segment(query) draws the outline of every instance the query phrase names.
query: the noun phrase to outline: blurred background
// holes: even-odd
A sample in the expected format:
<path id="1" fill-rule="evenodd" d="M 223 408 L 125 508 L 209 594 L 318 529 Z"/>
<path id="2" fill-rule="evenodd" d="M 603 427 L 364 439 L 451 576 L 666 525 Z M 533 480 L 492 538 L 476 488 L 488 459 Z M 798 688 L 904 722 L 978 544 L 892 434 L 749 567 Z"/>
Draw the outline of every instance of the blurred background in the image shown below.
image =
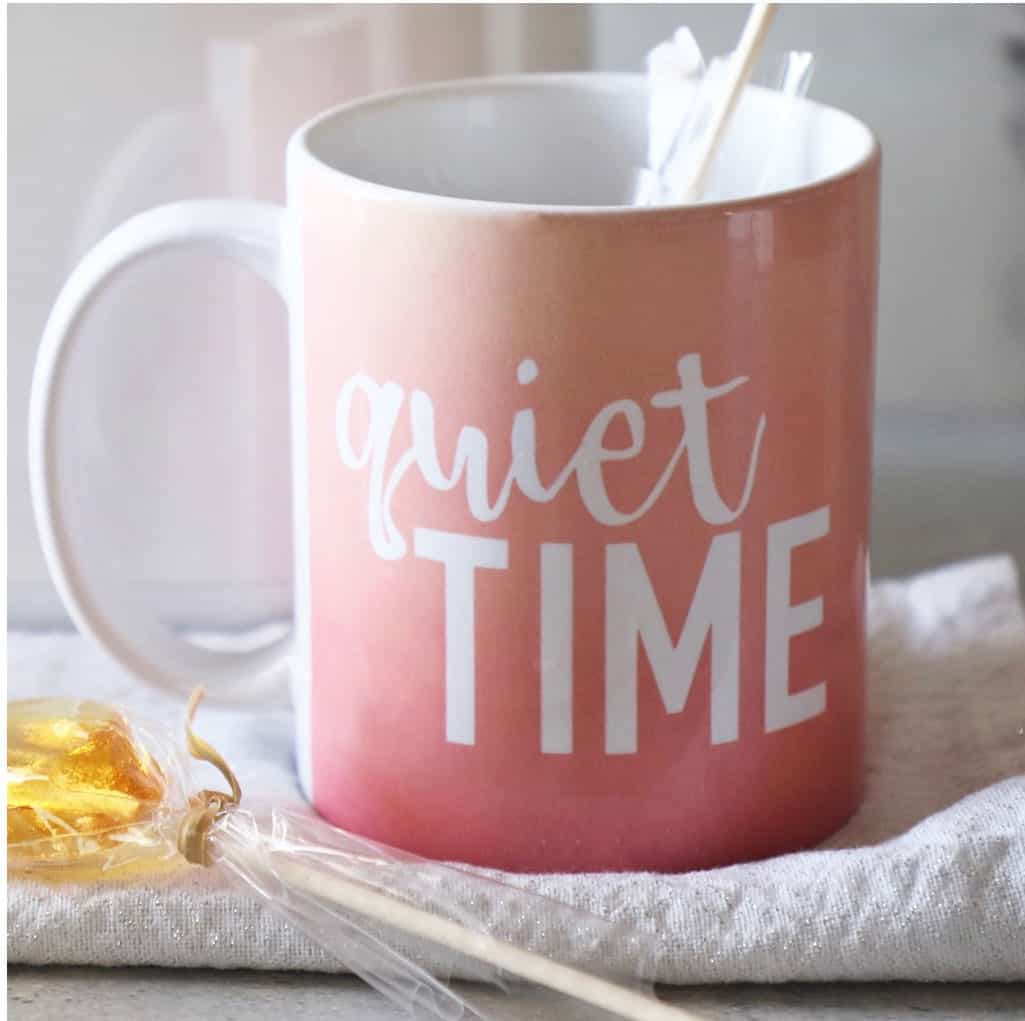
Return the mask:
<path id="1" fill-rule="evenodd" d="M 15 626 L 58 626 L 67 620 L 45 570 L 31 515 L 25 455 L 29 381 L 42 325 L 64 277 L 92 244 L 121 220 L 153 204 L 196 195 L 240 195 L 283 200 L 283 149 L 292 128 L 322 108 L 371 91 L 432 79 L 522 70 L 641 69 L 647 50 L 686 23 L 709 55 L 727 51 L 738 36 L 746 7 L 686 5 L 235 6 L 75 4 L 9 7 L 8 191 L 8 606 Z M 883 142 L 884 171 L 873 568 L 877 576 L 907 573 L 952 559 L 1010 550 L 1025 567 L 1025 8 L 1010 6 L 804 6 L 783 8 L 770 36 L 767 63 L 787 49 L 812 49 L 818 60 L 809 95 L 865 119 Z M 62 470 L 73 499 L 75 533 L 114 538 L 91 554 L 169 619 L 183 624 L 234 625 L 290 613 L 291 573 L 285 311 L 262 283 L 221 263 L 183 253 L 144 264 L 109 289 L 89 317 L 75 363 Z"/>

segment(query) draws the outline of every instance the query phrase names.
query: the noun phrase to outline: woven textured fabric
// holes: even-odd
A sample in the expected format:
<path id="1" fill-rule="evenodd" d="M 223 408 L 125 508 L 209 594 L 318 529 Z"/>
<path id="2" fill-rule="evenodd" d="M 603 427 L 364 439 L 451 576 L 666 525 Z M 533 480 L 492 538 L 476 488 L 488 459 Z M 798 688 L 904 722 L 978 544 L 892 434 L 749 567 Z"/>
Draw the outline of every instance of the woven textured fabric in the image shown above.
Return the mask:
<path id="1" fill-rule="evenodd" d="M 664 945 L 653 978 L 668 983 L 802 980 L 1025 980 L 1025 628 L 1014 565 L 998 556 L 949 567 L 906 581 L 878 583 L 871 592 L 867 799 L 855 819 L 819 849 L 756 863 L 682 875 L 620 874 L 501 876 L 507 881 L 657 933 Z M 194 966 L 342 971 L 342 966 L 260 903 L 226 885 L 213 870 L 194 869 L 137 885 L 54 888 L 17 880 L 8 887 L 8 956 L 11 963 Z M 9 698 L 84 694 L 138 710 L 153 719 L 179 720 L 182 707 L 138 684 L 73 635 L 12 633 L 9 639 Z M 237 767 L 247 796 L 295 808 L 302 802 L 294 781 L 290 714 L 286 712 L 242 713 L 204 706 L 201 730 Z M 537 949 L 573 938 L 555 920 L 545 924 Z M 604 964 L 618 971 L 631 965 L 606 946 Z"/>

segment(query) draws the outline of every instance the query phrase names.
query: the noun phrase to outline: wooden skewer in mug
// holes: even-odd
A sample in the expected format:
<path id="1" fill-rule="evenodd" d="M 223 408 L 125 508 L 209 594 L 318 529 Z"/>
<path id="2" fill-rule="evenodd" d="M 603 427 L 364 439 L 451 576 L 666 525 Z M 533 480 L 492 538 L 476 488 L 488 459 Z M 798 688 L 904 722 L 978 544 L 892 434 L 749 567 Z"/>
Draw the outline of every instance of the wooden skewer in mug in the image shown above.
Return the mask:
<path id="1" fill-rule="evenodd" d="M 746 22 L 736 49 L 731 56 L 723 89 L 713 110 L 706 130 L 698 142 L 699 150 L 690 176 L 678 196 L 678 201 L 685 203 L 697 201 L 701 196 L 707 174 L 743 89 L 749 80 L 777 7 L 776 4 L 762 2 L 753 6 Z"/>

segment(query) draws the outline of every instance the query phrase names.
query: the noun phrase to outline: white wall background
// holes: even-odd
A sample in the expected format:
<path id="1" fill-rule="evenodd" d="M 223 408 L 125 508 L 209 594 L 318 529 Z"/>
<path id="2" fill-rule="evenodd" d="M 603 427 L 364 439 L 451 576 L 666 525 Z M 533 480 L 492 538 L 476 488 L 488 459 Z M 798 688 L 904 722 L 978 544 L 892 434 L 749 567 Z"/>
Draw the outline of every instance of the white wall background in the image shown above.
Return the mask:
<path id="1" fill-rule="evenodd" d="M 64 616 L 45 572 L 31 519 L 24 455 L 28 385 L 40 329 L 61 281 L 88 245 L 126 216 L 155 203 L 192 195 L 282 196 L 281 152 L 290 129 L 314 111 L 358 94 L 410 81 L 521 68 L 640 68 L 645 50 L 686 21 L 711 53 L 726 51 L 741 26 L 745 8 L 692 6 L 464 7 L 38 6 L 9 10 L 9 267 L 8 294 L 9 614 L 20 625 L 59 622 Z M 879 568 L 899 570 L 994 548 L 1014 548 L 1025 561 L 1025 97 L 1025 74 L 1008 59 L 1008 38 L 1025 36 L 1025 15 L 1015 7 L 812 6 L 786 7 L 773 30 L 773 47 L 813 49 L 820 57 L 811 95 L 851 110 L 874 126 L 884 147 L 884 218 L 879 360 L 880 432 L 874 557 Z M 205 622 L 241 622 L 289 610 L 290 560 L 285 315 L 261 285 L 227 267 L 179 255 L 139 268 L 102 299 L 84 332 L 66 444 L 65 480 L 75 499 L 75 529 L 90 537 L 91 556 L 107 575 L 123 578 L 168 617 Z"/>

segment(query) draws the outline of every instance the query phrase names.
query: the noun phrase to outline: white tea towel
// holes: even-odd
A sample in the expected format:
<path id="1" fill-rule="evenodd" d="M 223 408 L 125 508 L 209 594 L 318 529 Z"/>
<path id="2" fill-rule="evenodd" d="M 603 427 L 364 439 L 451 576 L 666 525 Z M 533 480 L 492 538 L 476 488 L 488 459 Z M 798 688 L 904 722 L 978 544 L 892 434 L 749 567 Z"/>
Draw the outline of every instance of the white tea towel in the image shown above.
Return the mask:
<path id="1" fill-rule="evenodd" d="M 1025 626 L 1013 562 L 997 556 L 945 568 L 910 580 L 877 584 L 871 592 L 867 800 L 855 818 L 820 849 L 756 863 L 683 875 L 625 874 L 502 876 L 505 880 L 660 934 L 664 948 L 652 978 L 668 983 L 864 980 L 1025 980 Z M 10 962 L 340 970 L 338 963 L 256 901 L 225 886 L 211 870 L 193 869 L 176 877 L 137 885 L 51 888 L 18 880 L 8 886 L 8 954 Z M 134 682 L 78 636 L 13 633 L 9 641 L 9 698 L 64 694 L 94 697 L 136 708 L 154 719 L 178 720 L 182 707 Z M 293 779 L 290 714 L 283 712 L 243 714 L 206 706 L 201 731 L 237 766 L 245 791 L 292 807 L 301 801 Z M 572 937 L 551 924 L 534 947 Z M 610 969 L 629 967 L 629 960 L 605 960 Z"/>

